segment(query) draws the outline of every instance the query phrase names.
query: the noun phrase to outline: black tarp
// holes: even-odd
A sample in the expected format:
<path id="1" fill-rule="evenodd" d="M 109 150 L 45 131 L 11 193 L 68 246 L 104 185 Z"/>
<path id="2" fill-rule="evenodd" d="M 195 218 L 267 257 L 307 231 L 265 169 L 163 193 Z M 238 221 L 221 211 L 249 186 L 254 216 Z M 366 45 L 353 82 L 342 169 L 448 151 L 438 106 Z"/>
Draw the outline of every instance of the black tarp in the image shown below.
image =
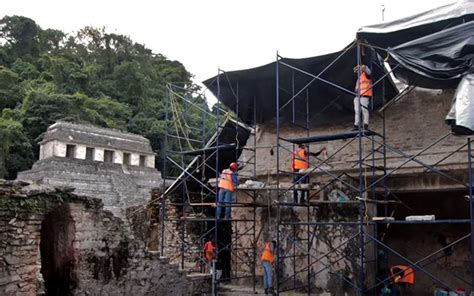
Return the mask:
<path id="1" fill-rule="evenodd" d="M 357 34 L 358 39 L 367 41 L 367 43 L 384 48 L 392 47 L 445 30 L 452 27 L 474 20 L 474 0 L 468 0 L 466 1 L 461 1 L 433 9 L 411 16 L 384 23 L 362 27 Z M 427 5 L 429 5 L 429 1 L 426 1 Z"/>
<path id="2" fill-rule="evenodd" d="M 434 89 L 447 88 L 456 88 L 463 75 L 472 71 L 472 60 L 474 53 L 474 0 L 463 1 L 437 8 L 409 17 L 381 24 L 361 28 L 357 35 L 359 40 L 380 48 L 387 49 L 390 55 L 389 63 L 394 68 L 398 65 L 394 72 L 396 77 L 407 84 Z"/>
<path id="3" fill-rule="evenodd" d="M 364 47 L 363 63 L 371 65 L 373 70 L 373 81 L 377 81 L 385 72 L 381 57 L 389 56 L 388 62 L 394 70 L 395 76 L 407 84 L 430 88 L 456 88 L 462 77 L 466 74 L 472 72 L 474 5 L 474 0 L 461 1 L 398 20 L 361 28 L 357 33 L 357 40 L 368 45 Z M 276 87 L 275 62 L 259 67 L 246 70 L 227 72 L 219 76 L 220 88 L 219 99 L 246 122 L 251 122 L 253 117 L 253 100 L 256 99 L 257 121 L 262 122 L 274 120 L 276 112 Z M 348 116 L 353 114 L 353 95 L 317 80 L 308 89 L 310 116 L 309 120 L 312 124 L 340 120 L 347 120 Z M 356 63 L 356 49 L 353 47 L 326 72 L 320 77 L 351 91 L 355 88 L 356 75 L 350 70 Z M 313 78 L 280 65 L 279 81 L 280 87 L 280 105 L 281 107 L 296 93 Z M 316 75 L 337 57 L 343 51 L 305 59 L 281 59 L 282 62 L 290 64 L 302 70 Z M 306 118 L 305 92 L 297 98 L 294 107 L 292 103 L 279 113 L 283 122 L 295 120 L 304 126 Z M 386 78 L 383 92 L 380 84 L 375 88 L 373 104 L 375 109 L 398 93 L 391 80 Z M 217 97 L 216 76 L 203 82 Z"/>
<path id="4" fill-rule="evenodd" d="M 474 21 L 472 21 L 402 44 L 388 50 L 390 55 L 397 63 L 401 65 L 400 70 L 396 72 L 397 77 L 408 84 L 429 88 L 456 88 L 463 76 L 473 71 L 474 43 Z"/>
<path id="5" fill-rule="evenodd" d="M 282 58 L 279 67 L 280 106 L 284 105 L 307 84 L 311 82 L 313 78 L 297 70 L 292 69 L 282 64 L 282 62 L 317 76 L 321 71 L 333 62 L 343 51 L 347 52 L 319 77 L 338 85 L 348 91 L 341 90 L 318 80 L 312 82 L 307 92 L 303 91 L 294 101 L 281 110 L 280 114 L 282 122 L 294 121 L 302 126 L 306 124 L 306 95 L 308 96 L 309 120 L 313 125 L 323 122 L 333 122 L 337 120 L 352 122 L 348 117 L 353 116 L 353 91 L 358 76 L 352 70 L 357 63 L 357 48 L 351 45 L 339 52 L 313 57 L 300 59 Z M 276 62 L 258 67 L 244 70 L 221 73 L 219 77 L 220 92 L 218 95 L 217 76 L 202 82 L 223 103 L 232 110 L 243 120 L 248 123 L 253 122 L 254 99 L 257 111 L 257 122 L 266 122 L 274 120 L 276 113 Z M 378 108 L 384 103 L 383 94 L 383 84 L 385 89 L 385 98 L 388 100 L 396 95 L 398 91 L 389 78 L 385 78 L 384 82 L 374 87 L 374 108 Z M 381 60 L 370 50 L 366 50 L 363 62 L 371 66 L 373 73 L 372 77 L 375 82 L 385 74 Z"/>
<path id="6" fill-rule="evenodd" d="M 386 49 L 389 54 L 389 63 L 395 70 L 395 76 L 406 84 L 435 89 L 457 89 L 452 108 L 446 119 L 452 126 L 455 133 L 469 134 L 473 132 L 474 104 L 470 103 L 474 99 L 467 94 L 473 94 L 472 77 L 474 70 L 474 0 L 465 0 L 421 13 L 413 16 L 382 24 L 361 28 L 358 33 L 358 39 L 378 48 L 379 53 Z"/>

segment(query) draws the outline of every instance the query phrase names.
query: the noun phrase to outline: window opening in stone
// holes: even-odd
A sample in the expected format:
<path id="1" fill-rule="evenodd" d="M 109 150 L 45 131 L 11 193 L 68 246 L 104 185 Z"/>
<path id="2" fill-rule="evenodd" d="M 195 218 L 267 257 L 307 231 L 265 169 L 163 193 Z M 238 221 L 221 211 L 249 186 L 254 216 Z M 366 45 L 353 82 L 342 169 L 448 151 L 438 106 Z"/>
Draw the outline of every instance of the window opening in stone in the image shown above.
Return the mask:
<path id="1" fill-rule="evenodd" d="M 132 164 L 131 163 L 131 157 L 130 153 L 124 153 L 123 156 L 123 164 L 128 165 Z"/>
<path id="2" fill-rule="evenodd" d="M 113 163 L 113 161 L 114 151 L 109 150 L 105 150 L 104 153 L 104 162 L 109 163 Z"/>
<path id="3" fill-rule="evenodd" d="M 78 282 L 78 278 L 76 272 L 76 260 L 73 246 L 73 242 L 75 238 L 75 225 L 68 206 L 62 206 L 46 215 L 42 222 L 40 236 L 41 271 L 44 281 L 45 295 L 71 295 Z"/>
<path id="4" fill-rule="evenodd" d="M 94 152 L 94 148 L 88 147 L 86 149 L 86 160 L 91 160 L 91 161 L 93 160 Z"/>
<path id="5" fill-rule="evenodd" d="M 69 158 L 75 158 L 75 145 L 71 145 L 67 144 L 66 151 L 66 157 Z"/>
<path id="6" fill-rule="evenodd" d="M 140 167 L 144 167 L 145 166 L 145 162 L 146 156 L 140 155 L 139 161 L 139 165 Z"/>

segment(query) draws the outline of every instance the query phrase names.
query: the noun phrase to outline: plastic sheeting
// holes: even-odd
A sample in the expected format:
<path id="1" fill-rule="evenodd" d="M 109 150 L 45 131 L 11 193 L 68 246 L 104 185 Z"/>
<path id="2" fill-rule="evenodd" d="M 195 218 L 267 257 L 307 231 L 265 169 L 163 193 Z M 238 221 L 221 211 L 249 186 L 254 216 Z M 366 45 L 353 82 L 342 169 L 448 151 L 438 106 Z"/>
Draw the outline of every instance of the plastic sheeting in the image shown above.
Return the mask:
<path id="1" fill-rule="evenodd" d="M 464 0 L 405 18 L 381 24 L 361 28 L 358 33 L 358 39 L 371 45 L 379 47 L 379 53 L 383 52 L 382 48 L 387 49 L 390 55 L 389 63 L 392 68 L 398 66 L 394 72 L 395 76 L 406 84 L 435 89 L 457 88 L 456 94 L 452 108 L 446 119 L 452 124 L 454 132 L 460 134 L 472 134 L 474 130 L 474 103 L 470 102 L 474 99 L 474 90 L 472 86 L 474 67 L 474 0 Z"/>
<path id="2" fill-rule="evenodd" d="M 474 34 L 474 0 L 465 0 L 394 21 L 360 28 L 356 38 L 370 46 L 364 48 L 363 64 L 371 63 L 374 72 L 372 78 L 374 82 L 386 72 L 380 57 L 387 55 L 386 50 L 390 53 L 389 63 L 394 72 L 395 76 L 407 84 L 429 88 L 455 88 L 463 76 L 473 72 Z M 300 72 L 279 66 L 280 104 L 285 106 L 280 115 L 280 120 L 302 123 L 306 120 L 312 123 L 319 123 L 343 119 L 353 112 L 351 92 L 357 78 L 351 71 L 357 60 L 356 52 L 353 47 L 327 71 L 320 77 L 350 91 L 343 91 L 321 81 L 313 81 L 307 93 L 301 93 L 294 103 L 285 104 L 291 99 L 292 95 L 313 79 Z M 228 72 L 221 76 L 219 97 L 222 102 L 235 112 L 246 122 L 252 122 L 254 101 L 257 109 L 257 122 L 274 121 L 276 106 L 275 101 L 276 93 L 275 72 L 276 64 L 272 63 L 259 67 L 246 70 Z M 342 52 L 304 59 L 282 59 L 281 61 L 315 75 L 333 61 Z M 382 102 L 390 100 L 398 93 L 391 80 L 387 78 L 383 91 L 380 84 L 374 90 L 373 108 L 379 108 Z M 213 93 L 217 96 L 216 76 L 203 82 Z M 308 97 L 310 118 L 306 118 L 306 107 L 303 100 Z M 369 50 L 371 45 L 376 52 Z M 385 98 L 381 99 L 384 92 Z"/>
<path id="3" fill-rule="evenodd" d="M 353 72 L 353 67 L 357 65 L 357 48 L 353 44 L 339 52 L 307 58 L 296 59 L 288 58 L 281 58 L 279 66 L 280 106 L 280 122 L 294 122 L 304 127 L 307 119 L 313 125 L 325 122 L 347 122 L 351 126 L 353 114 L 354 89 L 358 74 Z M 252 123 L 254 118 L 254 103 L 256 107 L 256 122 L 268 122 L 274 120 L 276 115 L 276 61 L 262 66 L 243 70 L 222 73 L 219 77 L 219 89 L 217 85 L 217 76 L 202 82 L 223 103 L 247 123 Z M 373 109 L 379 108 L 387 101 L 397 95 L 398 91 L 388 76 L 380 83 L 374 87 Z M 378 81 L 387 71 L 383 68 L 383 60 L 376 55 L 374 51 L 366 48 L 363 62 L 372 68 L 372 81 Z M 323 73 L 319 77 L 340 87 L 337 88 L 322 81 L 317 80 L 299 70 L 315 75 L 320 74 L 326 67 L 330 67 Z M 294 101 L 290 101 L 294 94 L 298 94 Z M 282 63 L 290 65 L 298 69 L 289 68 Z M 306 85 L 310 85 L 304 91 L 300 92 Z M 308 106 L 305 102 L 308 97 Z M 305 111 L 308 107 L 309 114 Z"/>
<path id="4" fill-rule="evenodd" d="M 454 132 L 458 134 L 472 134 L 472 131 L 474 131 L 474 74 L 469 74 L 464 76 L 455 92 L 453 105 L 452 105 L 451 109 L 446 118 L 447 123 L 451 124 Z"/>
<path id="5" fill-rule="evenodd" d="M 384 48 L 392 47 L 445 30 L 452 27 L 474 20 L 474 0 L 467 0 L 463 1 L 458 1 L 452 4 L 447 5 L 429 10 L 418 14 L 388 22 L 362 27 L 357 34 L 359 40 L 365 40 L 369 43 Z M 429 5 L 429 0 L 425 3 Z"/>
<path id="6" fill-rule="evenodd" d="M 429 88 L 456 88 L 463 75 L 473 72 L 474 44 L 474 21 L 472 21 L 408 42 L 390 49 L 388 49 L 391 57 L 402 66 L 396 73 L 397 77 L 408 84 Z"/>

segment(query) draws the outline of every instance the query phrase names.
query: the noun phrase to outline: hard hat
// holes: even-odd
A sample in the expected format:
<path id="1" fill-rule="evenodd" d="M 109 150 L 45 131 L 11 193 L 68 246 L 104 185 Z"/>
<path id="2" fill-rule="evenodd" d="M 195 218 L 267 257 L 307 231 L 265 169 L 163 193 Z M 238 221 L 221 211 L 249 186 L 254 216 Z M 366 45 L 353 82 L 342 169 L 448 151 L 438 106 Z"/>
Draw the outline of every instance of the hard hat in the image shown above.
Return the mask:
<path id="1" fill-rule="evenodd" d="M 238 166 L 238 164 L 234 162 L 232 162 L 229 167 L 233 170 L 237 170 Z"/>

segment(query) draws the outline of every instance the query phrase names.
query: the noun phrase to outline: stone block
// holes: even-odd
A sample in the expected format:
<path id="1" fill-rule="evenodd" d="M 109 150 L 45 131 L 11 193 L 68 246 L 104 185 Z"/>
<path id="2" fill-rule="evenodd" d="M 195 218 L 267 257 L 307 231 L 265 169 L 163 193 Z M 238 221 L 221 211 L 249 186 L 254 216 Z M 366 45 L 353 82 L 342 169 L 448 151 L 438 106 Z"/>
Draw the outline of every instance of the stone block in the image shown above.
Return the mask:
<path id="1" fill-rule="evenodd" d="M 21 280 L 20 276 L 16 275 L 11 275 L 0 277 L 0 286 L 17 282 L 21 281 Z"/>
<path id="2" fill-rule="evenodd" d="M 17 269 L 17 273 L 20 275 L 22 275 L 30 273 L 37 270 L 37 266 L 33 265 L 28 265 Z M 23 276 L 22 277 L 23 279 Z"/>
<path id="3" fill-rule="evenodd" d="M 16 265 L 20 263 L 21 261 L 22 260 L 18 257 L 10 255 L 6 254 L 8 255 L 4 255 L 3 258 L 8 265 Z"/>

